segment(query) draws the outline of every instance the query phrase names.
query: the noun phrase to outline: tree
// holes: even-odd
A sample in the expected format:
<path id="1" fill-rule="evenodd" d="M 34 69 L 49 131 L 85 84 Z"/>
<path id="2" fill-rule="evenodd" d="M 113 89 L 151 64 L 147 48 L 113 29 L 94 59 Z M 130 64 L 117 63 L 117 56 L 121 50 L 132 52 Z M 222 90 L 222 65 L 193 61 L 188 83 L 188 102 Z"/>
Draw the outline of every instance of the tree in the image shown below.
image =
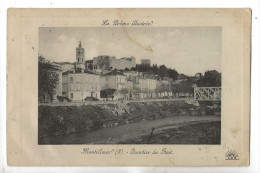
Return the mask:
<path id="1" fill-rule="evenodd" d="M 114 94 L 116 90 L 117 89 L 115 89 L 107 88 L 109 89 L 101 90 L 100 93 L 101 98 L 112 98 L 113 99 L 114 98 Z"/>
<path id="2" fill-rule="evenodd" d="M 92 69 L 91 70 L 93 69 L 93 65 L 91 63 L 89 64 L 88 65 L 88 69 Z"/>
<path id="3" fill-rule="evenodd" d="M 187 80 L 182 81 L 181 83 L 176 85 L 172 87 L 173 92 L 180 93 L 193 93 L 193 83 L 192 81 L 188 76 Z"/>
<path id="4" fill-rule="evenodd" d="M 136 71 L 138 69 L 136 67 L 132 67 L 131 70 L 132 71 Z"/>
<path id="5" fill-rule="evenodd" d="M 120 93 L 124 95 L 124 98 L 126 98 L 126 94 L 128 94 L 128 90 L 125 88 L 124 88 L 120 90 Z"/>
<path id="6" fill-rule="evenodd" d="M 133 93 L 136 94 L 140 93 L 141 91 L 140 87 L 138 87 L 134 85 L 133 89 Z"/>
<path id="7" fill-rule="evenodd" d="M 166 93 L 171 92 L 171 86 L 170 85 L 165 83 L 161 83 L 159 86 L 158 84 L 155 90 L 157 93 L 158 93 L 168 92 Z"/>
<path id="8" fill-rule="evenodd" d="M 59 69 L 53 65 L 50 61 L 46 60 L 44 57 L 40 56 L 38 58 L 38 94 L 39 100 L 41 97 L 45 97 L 47 94 L 49 97 L 51 102 L 53 100 L 53 96 L 55 93 L 55 89 L 58 83 L 59 79 L 59 75 L 57 72 Z"/>
<path id="9" fill-rule="evenodd" d="M 167 76 L 175 80 L 177 79 L 179 74 L 178 73 L 176 70 L 172 69 L 168 69 L 167 72 Z"/>
<path id="10" fill-rule="evenodd" d="M 140 65 L 139 66 L 137 63 L 136 68 L 131 68 L 131 70 L 142 72 L 145 72 L 150 74 L 157 75 L 161 78 L 163 79 L 163 78 L 167 77 L 171 78 L 175 80 L 177 79 L 179 74 L 178 73 L 175 69 L 168 68 L 164 65 L 162 65 L 158 67 L 157 68 L 157 64 L 153 64 L 152 66 Z"/>
<path id="11" fill-rule="evenodd" d="M 206 71 L 203 77 L 202 77 L 198 80 L 196 84 L 200 87 L 221 87 L 221 73 L 220 73 L 215 70 L 211 70 L 213 71 Z"/>
<path id="12" fill-rule="evenodd" d="M 165 78 L 167 75 L 167 67 L 165 65 L 161 65 L 160 67 L 159 65 L 159 71 L 158 75 L 162 78 Z"/>
<path id="13" fill-rule="evenodd" d="M 110 57 L 109 56 L 105 56 L 100 59 L 99 60 L 98 62 L 97 60 L 97 65 L 103 70 L 109 70 L 110 68 Z"/>

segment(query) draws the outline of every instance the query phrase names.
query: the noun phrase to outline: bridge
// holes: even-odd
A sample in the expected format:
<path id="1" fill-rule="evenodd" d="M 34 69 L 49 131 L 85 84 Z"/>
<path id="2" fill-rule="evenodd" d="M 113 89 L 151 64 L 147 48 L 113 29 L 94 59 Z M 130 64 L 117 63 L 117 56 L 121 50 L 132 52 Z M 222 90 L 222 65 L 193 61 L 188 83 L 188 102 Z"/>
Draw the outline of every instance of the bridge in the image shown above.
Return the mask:
<path id="1" fill-rule="evenodd" d="M 199 101 L 221 101 L 221 87 L 194 87 L 194 100 Z"/>

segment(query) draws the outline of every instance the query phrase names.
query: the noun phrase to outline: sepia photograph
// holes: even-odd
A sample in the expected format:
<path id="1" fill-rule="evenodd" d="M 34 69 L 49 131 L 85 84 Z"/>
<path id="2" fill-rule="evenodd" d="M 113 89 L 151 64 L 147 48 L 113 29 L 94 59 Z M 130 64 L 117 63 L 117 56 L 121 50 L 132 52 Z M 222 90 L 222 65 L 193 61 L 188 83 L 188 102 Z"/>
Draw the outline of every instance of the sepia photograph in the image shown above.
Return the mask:
<path id="1" fill-rule="evenodd" d="M 39 27 L 38 57 L 38 145 L 123 144 L 134 144 L 211 145 L 221 145 L 221 70 L 222 48 L 222 26 L 156 27 L 125 27 Z M 124 25 L 123 21 L 117 20 L 111 22 L 118 25 Z"/>
<path id="2" fill-rule="evenodd" d="M 249 146 L 250 130 L 250 43 L 251 13 L 250 9 L 152 9 L 8 9 L 7 90 L 7 151 L 8 165 L 39 166 L 158 166 L 245 166 L 250 164 Z"/>

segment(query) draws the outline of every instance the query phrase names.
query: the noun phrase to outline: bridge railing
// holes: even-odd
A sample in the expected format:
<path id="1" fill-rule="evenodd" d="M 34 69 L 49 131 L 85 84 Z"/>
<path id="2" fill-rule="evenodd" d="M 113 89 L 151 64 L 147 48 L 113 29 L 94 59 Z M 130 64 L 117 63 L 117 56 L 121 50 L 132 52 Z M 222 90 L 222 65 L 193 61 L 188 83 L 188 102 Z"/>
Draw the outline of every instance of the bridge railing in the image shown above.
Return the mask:
<path id="1" fill-rule="evenodd" d="M 221 101 L 221 87 L 195 87 L 194 90 L 194 100 L 201 101 Z"/>

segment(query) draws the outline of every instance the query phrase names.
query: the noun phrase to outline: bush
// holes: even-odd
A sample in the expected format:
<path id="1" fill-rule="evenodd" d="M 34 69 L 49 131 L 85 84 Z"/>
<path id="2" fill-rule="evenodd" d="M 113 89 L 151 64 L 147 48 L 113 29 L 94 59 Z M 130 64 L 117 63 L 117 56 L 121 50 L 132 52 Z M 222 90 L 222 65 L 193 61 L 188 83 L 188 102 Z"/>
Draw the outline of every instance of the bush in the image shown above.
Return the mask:
<path id="1" fill-rule="evenodd" d="M 61 102 L 68 101 L 66 102 L 71 102 L 72 100 L 67 97 L 59 96 L 57 96 L 58 101 Z"/>
<path id="2" fill-rule="evenodd" d="M 98 99 L 93 97 L 87 97 L 83 100 L 88 101 L 98 101 Z"/>

